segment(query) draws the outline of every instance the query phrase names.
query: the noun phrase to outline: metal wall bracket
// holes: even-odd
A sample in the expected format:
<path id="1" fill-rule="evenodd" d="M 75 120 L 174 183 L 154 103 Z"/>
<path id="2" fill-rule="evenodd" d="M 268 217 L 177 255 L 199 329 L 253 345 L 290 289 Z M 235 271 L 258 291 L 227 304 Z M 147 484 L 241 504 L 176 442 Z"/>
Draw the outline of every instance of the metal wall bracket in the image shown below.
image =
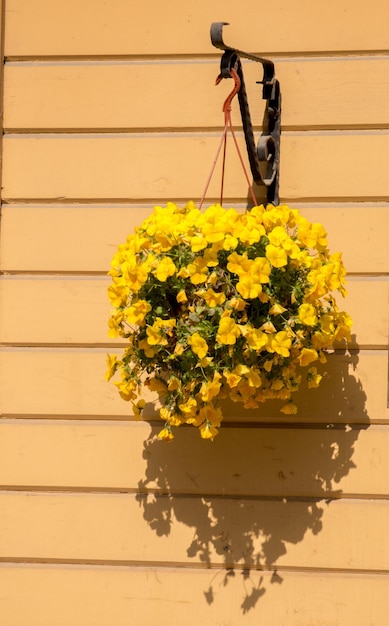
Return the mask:
<path id="1" fill-rule="evenodd" d="M 275 205 L 279 205 L 279 180 L 281 117 L 281 95 L 279 82 L 275 77 L 275 71 L 273 62 L 267 59 L 225 45 L 223 41 L 223 26 L 229 24 L 225 22 L 216 22 L 211 24 L 211 41 L 215 47 L 225 51 L 221 58 L 220 73 L 221 78 L 231 78 L 231 68 L 237 72 L 241 82 L 241 86 L 238 95 L 240 110 L 250 166 L 254 182 L 258 185 L 265 185 L 267 189 L 267 202 Z M 263 67 L 263 79 L 256 82 L 263 85 L 262 97 L 266 102 L 262 127 L 263 131 L 256 147 L 254 136 L 240 56 L 261 63 Z"/>

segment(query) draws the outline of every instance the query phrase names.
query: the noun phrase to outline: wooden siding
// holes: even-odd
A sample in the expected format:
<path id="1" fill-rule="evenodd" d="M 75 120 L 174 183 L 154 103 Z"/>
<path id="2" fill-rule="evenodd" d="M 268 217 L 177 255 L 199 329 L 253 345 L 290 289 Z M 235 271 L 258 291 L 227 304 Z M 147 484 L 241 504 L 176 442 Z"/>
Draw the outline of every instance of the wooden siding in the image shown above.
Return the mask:
<path id="1" fill-rule="evenodd" d="M 229 0 L 134 4 L 125 0 L 4 0 L 4 138 L 2 148 L 2 193 L 0 309 L 0 557 L 1 619 L 5 626 L 96 626 L 210 624 L 287 624 L 291 626 L 386 626 L 389 621 L 389 458 L 388 357 L 389 309 L 389 190 L 387 172 L 389 152 L 389 8 L 385 0 L 278 1 L 266 16 L 252 0 L 243 9 Z M 213 444 L 200 440 L 197 430 L 183 427 L 169 446 L 155 439 L 159 424 L 148 394 L 145 422 L 135 421 L 130 408 L 104 380 L 105 353 L 119 351 L 123 343 L 107 338 L 107 268 L 117 246 L 156 204 L 200 198 L 223 124 L 221 106 L 230 83 L 214 86 L 220 55 L 209 42 L 209 24 L 219 18 L 232 23 L 225 31 L 225 42 L 274 58 L 283 96 L 280 198 L 327 228 L 331 251 L 342 251 L 349 274 L 348 297 L 338 301 L 355 319 L 351 352 L 338 349 L 329 358 L 321 388 L 297 393 L 298 415 L 284 416 L 277 401 L 264 404 L 258 411 L 245 411 L 229 402 L 224 404 L 225 423 Z M 248 187 L 231 149 L 229 153 L 226 196 L 230 205 L 245 211 Z M 244 67 L 255 130 L 259 134 L 262 115 L 258 66 L 247 62 Z M 239 112 L 234 102 L 233 118 L 242 142 Z M 217 180 L 210 189 L 208 201 L 218 197 Z"/>

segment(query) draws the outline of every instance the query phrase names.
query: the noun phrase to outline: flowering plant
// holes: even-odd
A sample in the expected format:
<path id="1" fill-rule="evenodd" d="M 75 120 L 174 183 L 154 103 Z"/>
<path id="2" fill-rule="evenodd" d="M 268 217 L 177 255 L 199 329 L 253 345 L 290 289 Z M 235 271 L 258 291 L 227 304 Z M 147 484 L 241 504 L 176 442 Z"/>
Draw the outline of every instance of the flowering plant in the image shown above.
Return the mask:
<path id="1" fill-rule="evenodd" d="M 351 317 L 338 309 L 332 291 L 337 290 L 345 296 L 345 272 L 340 253 L 330 255 L 323 226 L 309 221 L 289 206 L 255 207 L 245 214 L 215 204 L 202 212 L 190 203 L 181 209 L 169 202 L 166 207 L 155 207 L 153 212 L 118 249 L 111 263 L 109 297 L 114 309 L 109 320 L 110 337 L 124 337 L 128 342 L 121 359 L 108 355 L 107 381 L 118 371 L 121 379 L 115 382 L 122 399 L 132 401 L 135 416 L 140 417 L 145 400 L 137 400 L 144 384 L 159 395 L 161 402 L 160 417 L 166 422 L 158 437 L 167 440 L 173 439 L 172 427 L 186 423 L 198 426 L 202 437 L 213 439 L 222 420 L 222 412 L 216 400 L 227 397 L 247 408 L 256 408 L 264 400 L 277 398 L 286 402 L 280 410 L 287 414 L 296 413 L 298 407 L 290 401 L 304 374 L 310 387 L 317 387 L 322 377 L 312 363 L 325 361 L 325 350 L 336 341 L 350 338 Z"/>

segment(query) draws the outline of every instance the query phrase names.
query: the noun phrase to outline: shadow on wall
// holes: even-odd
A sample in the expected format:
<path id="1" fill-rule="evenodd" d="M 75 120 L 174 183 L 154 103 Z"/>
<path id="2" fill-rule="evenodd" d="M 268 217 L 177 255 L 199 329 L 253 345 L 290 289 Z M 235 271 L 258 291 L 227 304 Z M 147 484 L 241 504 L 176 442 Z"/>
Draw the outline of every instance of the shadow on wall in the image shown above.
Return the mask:
<path id="1" fill-rule="evenodd" d="M 224 413 L 231 421 L 224 423 L 214 442 L 202 441 L 196 428 L 188 427 L 177 428 L 175 440 L 170 445 L 155 438 L 160 427 L 154 427 L 144 446 L 143 455 L 147 462 L 146 477 L 139 482 L 139 502 L 145 519 L 158 536 L 169 536 L 176 524 L 184 524 L 193 529 L 193 539 L 183 555 L 175 554 L 175 560 L 217 569 L 210 574 L 209 587 L 204 590 L 205 600 L 211 605 L 216 591 L 227 585 L 231 577 L 242 575 L 242 607 L 243 614 L 253 608 L 265 591 L 260 570 L 274 571 L 270 582 L 282 584 L 282 569 L 277 570 L 277 561 L 287 553 L 287 545 L 300 543 L 307 532 L 318 534 L 325 522 L 324 507 L 343 493 L 335 486 L 355 467 L 352 461 L 354 446 L 361 430 L 368 427 L 369 420 L 365 407 L 366 397 L 361 385 L 353 373 L 358 362 L 358 353 L 338 352 L 329 358 L 321 388 L 306 392 L 302 389 L 295 397 L 301 421 L 280 422 L 279 404 L 267 403 L 258 411 L 237 412 L 239 405 L 225 404 Z"/>

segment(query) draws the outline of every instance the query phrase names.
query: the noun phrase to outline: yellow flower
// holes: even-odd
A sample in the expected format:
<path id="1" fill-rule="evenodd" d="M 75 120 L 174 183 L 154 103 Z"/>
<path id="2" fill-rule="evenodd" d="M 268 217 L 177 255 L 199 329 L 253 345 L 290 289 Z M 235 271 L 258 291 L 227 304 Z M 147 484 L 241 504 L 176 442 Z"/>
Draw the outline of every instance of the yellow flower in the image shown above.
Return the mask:
<path id="1" fill-rule="evenodd" d="M 243 311 L 247 306 L 247 302 L 246 302 L 242 299 L 241 298 L 233 297 L 229 302 L 230 307 L 235 310 L 238 311 Z"/>
<path id="2" fill-rule="evenodd" d="M 178 390 L 181 388 L 181 384 L 180 380 L 176 376 L 172 376 L 169 380 L 168 387 L 169 391 L 173 391 Z"/>
<path id="3" fill-rule="evenodd" d="M 291 402 L 289 402 L 279 410 L 285 414 L 296 414 L 297 412 L 297 406 Z"/>
<path id="4" fill-rule="evenodd" d="M 229 317 L 225 317 L 220 320 L 217 336 L 216 334 L 216 340 L 219 344 L 230 345 L 234 345 L 237 339 L 241 333 L 239 326 Z"/>
<path id="5" fill-rule="evenodd" d="M 129 323 L 139 325 L 143 322 L 146 315 L 151 309 L 151 305 L 147 301 L 143 300 L 138 300 L 131 305 L 127 310 L 126 308 L 125 314 L 126 318 Z"/>
<path id="6" fill-rule="evenodd" d="M 190 240 L 191 250 L 194 252 L 198 252 L 203 249 L 207 247 L 208 243 L 207 239 L 206 239 L 200 235 L 194 235 Z"/>
<path id="7" fill-rule="evenodd" d="M 204 357 L 200 359 L 199 360 L 195 367 L 198 368 L 204 368 L 208 367 L 213 360 L 213 357 Z"/>
<path id="8" fill-rule="evenodd" d="M 351 341 L 351 335 L 350 333 L 353 323 L 352 319 L 348 313 L 344 312 L 339 312 L 336 317 L 336 321 L 338 326 L 335 336 L 335 340 L 339 341 L 344 338 L 348 341 Z"/>
<path id="9" fill-rule="evenodd" d="M 203 215 L 202 233 L 208 242 L 212 243 L 222 241 L 229 228 L 228 223 L 228 218 L 225 210 L 220 205 L 216 205 L 207 208 Z"/>
<path id="10" fill-rule="evenodd" d="M 270 280 L 271 266 L 267 259 L 263 257 L 257 257 L 254 261 L 252 267 L 252 271 L 255 275 L 259 282 L 264 283 L 268 283 Z"/>
<path id="11" fill-rule="evenodd" d="M 279 315 L 286 311 L 287 311 L 287 309 L 278 303 L 275 303 L 269 310 L 269 314 L 274 315 Z"/>
<path id="12" fill-rule="evenodd" d="M 152 326 L 148 326 L 146 330 L 147 336 L 147 344 L 150 346 L 161 345 L 159 346 L 167 345 L 168 341 L 165 335 L 161 333 L 161 328 L 154 325 Z"/>
<path id="13" fill-rule="evenodd" d="M 171 428 L 169 427 L 164 427 L 158 434 L 158 438 L 165 441 L 170 442 L 173 440 L 174 436 L 172 433 Z"/>
<path id="14" fill-rule="evenodd" d="M 158 345 L 168 345 L 168 340 L 166 335 L 172 335 L 172 330 L 176 324 L 176 320 L 172 319 L 164 320 L 158 317 L 157 317 L 153 325 L 146 328 L 147 338 L 147 342 L 149 346 Z"/>
<path id="15" fill-rule="evenodd" d="M 116 355 L 111 355 L 107 354 L 106 356 L 107 370 L 105 376 L 105 381 L 109 381 L 115 373 L 117 369 L 121 363 L 122 362 L 118 360 Z"/>
<path id="16" fill-rule="evenodd" d="M 317 324 L 318 320 L 315 307 L 311 304 L 305 303 L 300 306 L 298 310 L 298 315 L 300 322 L 308 326 L 313 326 Z"/>
<path id="17" fill-rule="evenodd" d="M 161 407 L 159 411 L 159 414 L 160 418 L 166 421 L 169 421 L 172 415 L 172 411 L 166 407 Z"/>
<path id="18" fill-rule="evenodd" d="M 208 402 L 219 394 L 220 390 L 221 384 L 218 378 L 214 374 L 214 379 L 209 382 L 203 382 L 199 394 L 203 402 Z"/>
<path id="19" fill-rule="evenodd" d="M 108 296 L 110 300 L 112 305 L 116 308 L 120 307 L 125 305 L 130 291 L 129 287 L 124 279 L 118 278 L 114 278 L 114 284 L 108 288 Z"/>
<path id="20" fill-rule="evenodd" d="M 240 255 L 236 252 L 232 252 L 227 258 L 228 262 L 227 266 L 227 270 L 238 275 L 244 274 L 250 271 L 251 267 L 252 267 L 253 261 L 249 259 L 246 254 Z"/>
<path id="21" fill-rule="evenodd" d="M 226 379 L 227 383 L 231 389 L 232 388 L 237 387 L 242 378 L 242 377 L 235 373 L 231 372 L 227 370 L 224 370 L 223 375 Z"/>
<path id="22" fill-rule="evenodd" d="M 111 338 L 115 338 L 122 334 L 122 330 L 121 325 L 124 319 L 124 314 L 122 310 L 119 310 L 117 313 L 111 316 L 108 321 L 108 328 L 109 326 L 108 336 Z"/>
<path id="23" fill-rule="evenodd" d="M 317 373 L 317 368 L 313 367 L 308 370 L 306 378 L 307 378 L 308 384 L 308 388 L 314 388 L 318 387 L 322 379 L 322 375 L 321 375 Z"/>
<path id="24" fill-rule="evenodd" d="M 259 351 L 266 347 L 268 343 L 268 335 L 262 331 L 258 329 L 251 329 L 246 335 L 246 339 L 249 346 L 251 348 L 254 350 Z"/>
<path id="25" fill-rule="evenodd" d="M 184 289 L 181 289 L 178 293 L 176 297 L 177 302 L 182 303 L 187 302 L 188 300 L 186 293 Z"/>
<path id="26" fill-rule="evenodd" d="M 143 399 L 139 399 L 137 403 L 132 403 L 132 407 L 134 414 L 135 420 L 139 420 L 141 418 L 143 410 L 147 402 Z"/>
<path id="27" fill-rule="evenodd" d="M 131 257 L 124 262 L 121 266 L 122 275 L 125 282 L 128 287 L 134 292 L 138 292 L 146 280 L 148 276 L 150 269 L 148 264 L 138 264 L 135 257 Z"/>
<path id="28" fill-rule="evenodd" d="M 174 350 L 174 355 L 179 356 L 181 356 L 183 354 L 184 350 L 184 346 L 181 344 L 179 344 L 177 343 Z"/>
<path id="29" fill-rule="evenodd" d="M 163 257 L 159 263 L 154 273 L 159 281 L 164 282 L 168 279 L 167 278 L 175 274 L 177 270 L 176 266 L 170 257 Z"/>
<path id="30" fill-rule="evenodd" d="M 272 244 L 268 244 L 266 247 L 266 257 L 269 261 L 273 267 L 279 268 L 287 265 L 287 252 L 283 248 L 276 246 Z"/>
<path id="31" fill-rule="evenodd" d="M 284 242 L 289 238 L 283 226 L 275 226 L 268 234 L 269 243 L 273 245 L 274 246 L 279 246 L 283 247 Z"/>
<path id="32" fill-rule="evenodd" d="M 267 333 L 275 333 L 276 331 L 276 329 L 273 323 L 269 321 L 268 321 L 261 325 L 260 330 L 261 330 Z"/>
<path id="33" fill-rule="evenodd" d="M 270 335 L 269 337 L 267 350 L 270 352 L 275 352 L 280 355 L 284 357 L 288 357 L 290 353 L 289 350 L 292 342 L 291 339 L 286 331 L 279 331 L 274 335 Z"/>
<path id="34" fill-rule="evenodd" d="M 214 437 L 218 434 L 218 430 L 214 427 L 208 422 L 206 421 L 201 424 L 199 428 L 200 428 L 200 434 L 203 439 L 209 439 L 213 441 Z"/>
<path id="35" fill-rule="evenodd" d="M 250 387 L 254 387 L 257 388 L 262 386 L 262 379 L 259 373 L 255 368 L 251 368 L 249 372 L 246 375 L 247 380 Z"/>
<path id="36" fill-rule="evenodd" d="M 189 398 L 186 402 L 178 404 L 178 407 L 185 415 L 187 417 L 194 415 L 196 412 L 197 407 L 197 403 L 195 399 L 193 398 Z"/>
<path id="37" fill-rule="evenodd" d="M 237 291 L 241 294 L 243 298 L 248 299 L 254 299 L 258 297 L 262 291 L 262 285 L 255 275 L 249 273 L 241 274 L 239 281 L 236 286 Z"/>
<path id="38" fill-rule="evenodd" d="M 203 292 L 195 292 L 199 295 L 205 300 L 208 306 L 213 308 L 222 304 L 225 302 L 226 298 L 225 294 L 221 292 L 222 293 L 217 293 L 212 289 L 210 287 L 207 291 Z"/>
<path id="39" fill-rule="evenodd" d="M 227 234 L 225 237 L 223 245 L 224 250 L 233 250 L 237 247 L 239 242 L 237 238 L 232 236 L 232 235 Z"/>
<path id="40" fill-rule="evenodd" d="M 192 284 L 199 284 L 206 281 L 208 272 L 208 268 L 206 263 L 202 257 L 197 257 L 194 262 L 189 264 L 186 269 L 188 271 Z"/>
<path id="41" fill-rule="evenodd" d="M 136 390 L 138 385 L 135 381 L 131 380 L 126 380 L 122 380 L 114 383 L 118 389 L 119 393 L 123 400 L 128 401 L 136 399 Z"/>
<path id="42" fill-rule="evenodd" d="M 198 332 L 194 332 L 188 339 L 188 343 L 191 347 L 192 351 L 201 359 L 207 355 L 208 349 L 208 344 L 201 336 Z"/>
<path id="43" fill-rule="evenodd" d="M 300 353 L 299 360 L 300 365 L 304 367 L 308 365 L 319 358 L 317 351 L 311 348 L 303 348 Z"/>
<path id="44" fill-rule="evenodd" d="M 139 348 L 144 351 L 145 355 L 149 358 L 153 358 L 158 351 L 156 348 L 149 346 L 147 339 L 145 338 L 139 342 Z"/>

